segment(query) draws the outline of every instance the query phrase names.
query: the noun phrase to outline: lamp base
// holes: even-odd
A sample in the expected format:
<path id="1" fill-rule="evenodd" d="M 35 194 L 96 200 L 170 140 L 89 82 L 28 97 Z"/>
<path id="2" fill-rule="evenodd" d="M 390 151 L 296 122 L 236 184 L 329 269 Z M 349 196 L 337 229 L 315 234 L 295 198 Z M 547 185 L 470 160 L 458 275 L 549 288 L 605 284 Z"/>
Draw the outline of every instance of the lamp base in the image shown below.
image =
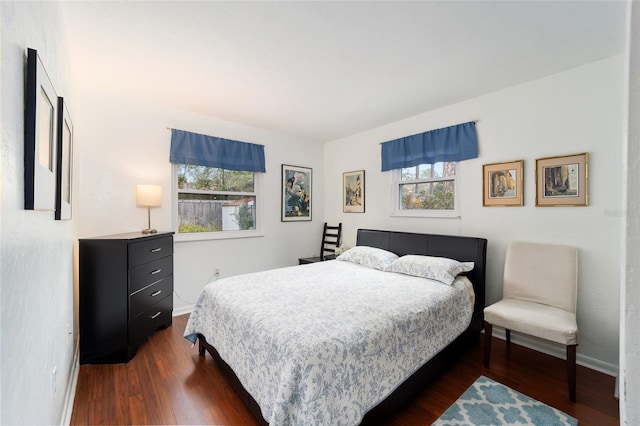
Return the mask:
<path id="1" fill-rule="evenodd" d="M 145 229 L 141 231 L 143 235 L 144 234 L 153 234 L 157 233 L 157 230 L 155 229 Z"/>

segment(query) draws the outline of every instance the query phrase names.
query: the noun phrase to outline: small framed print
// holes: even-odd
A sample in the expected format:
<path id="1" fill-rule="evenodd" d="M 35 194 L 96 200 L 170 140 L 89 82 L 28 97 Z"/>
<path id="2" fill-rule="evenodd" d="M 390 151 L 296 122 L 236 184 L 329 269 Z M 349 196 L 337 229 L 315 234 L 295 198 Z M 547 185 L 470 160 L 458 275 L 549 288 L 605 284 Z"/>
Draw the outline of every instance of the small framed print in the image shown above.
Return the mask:
<path id="1" fill-rule="evenodd" d="M 581 153 L 572 155 L 542 158 L 536 160 L 536 206 L 588 206 L 588 153 Z"/>
<path id="2" fill-rule="evenodd" d="M 57 135 L 58 144 L 57 151 L 56 193 L 56 201 L 55 220 L 66 220 L 71 219 L 72 213 L 72 180 L 73 158 L 73 127 L 69 113 L 63 98 L 59 96 L 58 101 L 58 112 Z"/>
<path id="3" fill-rule="evenodd" d="M 343 212 L 348 213 L 365 213 L 365 171 L 363 170 L 343 173 Z"/>
<path id="4" fill-rule="evenodd" d="M 27 62 L 24 130 L 25 134 L 24 147 L 24 209 L 29 210 L 55 210 L 57 148 L 58 98 L 52 83 L 36 50 L 27 49 Z"/>
<path id="5" fill-rule="evenodd" d="M 523 189 L 523 160 L 516 161 L 497 163 L 483 165 L 483 206 L 524 206 Z"/>
<path id="6" fill-rule="evenodd" d="M 281 221 L 285 222 L 296 221 L 311 221 L 312 203 L 312 169 L 310 168 L 287 165 L 283 164 L 282 169 L 281 192 Z"/>

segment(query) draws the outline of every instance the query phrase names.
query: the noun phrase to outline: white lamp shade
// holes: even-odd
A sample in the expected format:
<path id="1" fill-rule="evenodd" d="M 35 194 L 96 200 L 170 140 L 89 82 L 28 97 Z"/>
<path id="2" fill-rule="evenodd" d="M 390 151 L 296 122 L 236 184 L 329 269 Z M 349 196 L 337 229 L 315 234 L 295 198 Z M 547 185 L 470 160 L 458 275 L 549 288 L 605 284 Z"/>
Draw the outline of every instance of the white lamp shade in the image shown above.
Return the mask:
<path id="1" fill-rule="evenodd" d="M 148 185 L 138 184 L 136 192 L 136 200 L 137 206 L 146 207 L 156 207 L 161 206 L 162 196 L 162 191 L 160 185 Z"/>

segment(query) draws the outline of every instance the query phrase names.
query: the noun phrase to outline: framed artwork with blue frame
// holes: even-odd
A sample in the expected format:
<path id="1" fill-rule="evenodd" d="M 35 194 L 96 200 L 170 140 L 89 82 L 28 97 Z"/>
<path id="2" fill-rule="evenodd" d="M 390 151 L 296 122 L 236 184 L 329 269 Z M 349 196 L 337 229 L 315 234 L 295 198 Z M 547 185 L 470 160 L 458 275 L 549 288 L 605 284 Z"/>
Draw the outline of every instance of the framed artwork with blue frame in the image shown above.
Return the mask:
<path id="1" fill-rule="evenodd" d="M 312 221 L 312 169 L 309 168 L 282 164 L 281 187 L 281 221 L 285 222 L 302 221 Z"/>

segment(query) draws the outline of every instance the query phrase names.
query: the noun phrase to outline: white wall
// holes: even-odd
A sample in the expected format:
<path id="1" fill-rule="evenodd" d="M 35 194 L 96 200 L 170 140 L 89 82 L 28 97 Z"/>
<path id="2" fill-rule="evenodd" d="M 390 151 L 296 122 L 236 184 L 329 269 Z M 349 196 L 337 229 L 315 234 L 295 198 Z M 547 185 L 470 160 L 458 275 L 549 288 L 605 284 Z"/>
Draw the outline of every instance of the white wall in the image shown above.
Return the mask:
<path id="1" fill-rule="evenodd" d="M 489 241 L 489 273 L 488 304 L 499 297 L 505 242 L 516 238 L 574 244 L 580 248 L 582 277 L 579 304 L 580 345 L 579 358 L 606 368 L 617 365 L 618 293 L 622 203 L 620 188 L 622 180 L 622 58 L 614 58 L 385 126 L 319 147 L 291 137 L 129 99 L 115 98 L 95 88 L 70 87 L 66 72 L 66 53 L 58 2 L 0 2 L 1 159 L 0 288 L 1 317 L 0 364 L 0 421 L 5 424 L 52 424 L 64 421 L 64 407 L 74 365 L 74 340 L 67 330 L 73 326 L 73 247 L 75 238 L 139 230 L 146 226 L 146 210 L 135 207 L 135 183 L 162 183 L 164 190 L 163 206 L 152 211 L 152 225 L 160 230 L 171 228 L 171 168 L 168 163 L 169 126 L 266 145 L 267 171 L 264 181 L 264 237 L 250 239 L 175 243 L 176 310 L 188 309 L 216 267 L 223 276 L 295 264 L 298 257 L 315 254 L 323 220 L 344 222 L 346 243 L 353 244 L 357 227 L 366 227 L 485 236 Z M 477 118 L 481 158 L 461 163 L 459 188 L 462 195 L 461 220 L 389 218 L 389 175 L 380 171 L 378 142 Z M 52 212 L 23 211 L 23 146 L 24 54 L 27 47 L 38 49 L 56 89 L 67 98 L 75 128 L 74 220 L 54 222 Z M 534 158 L 584 151 L 590 152 L 590 206 L 579 208 L 535 208 Z M 525 158 L 525 207 L 516 208 L 481 208 L 481 164 Z M 314 168 L 314 209 L 312 222 L 280 223 L 280 164 L 284 163 Z M 342 172 L 366 169 L 367 212 L 363 214 L 342 214 Z M 626 287 L 634 301 L 627 313 L 627 362 L 637 360 L 638 346 L 632 331 L 637 320 L 638 292 Z M 637 249 L 629 247 L 627 254 L 632 273 L 637 267 Z M 637 409 L 626 415 L 632 425 L 638 417 Z M 630 184 L 629 205 L 638 200 Z M 635 153 L 628 163 L 630 171 L 639 159 Z M 52 372 L 57 368 L 57 386 L 54 390 Z M 637 370 L 630 369 L 626 378 L 637 377 Z"/>
<path id="2" fill-rule="evenodd" d="M 76 93 L 78 107 L 75 122 L 76 138 L 81 141 L 80 153 L 79 238 L 142 230 L 147 225 L 147 209 L 135 207 L 135 187 L 137 183 L 157 183 L 163 186 L 163 207 L 151 209 L 151 226 L 159 230 L 171 230 L 172 218 L 172 169 L 169 162 L 170 132 L 167 127 L 265 145 L 266 172 L 263 176 L 263 193 L 262 216 L 264 237 L 207 241 L 181 242 L 176 236 L 174 266 L 175 289 L 174 313 L 182 313 L 194 304 L 200 291 L 213 275 L 214 269 L 219 268 L 221 277 L 297 264 L 298 257 L 310 256 L 318 251 L 323 220 L 323 180 L 322 145 L 310 143 L 288 136 L 219 120 L 132 99 L 117 98 L 96 88 L 77 88 Z M 312 207 L 312 222 L 280 222 L 280 190 L 281 168 L 282 163 L 313 168 Z"/>
<path id="3" fill-rule="evenodd" d="M 627 175 L 626 186 L 626 195 L 625 224 L 626 238 L 624 242 L 626 254 L 621 283 L 621 309 L 620 366 L 621 373 L 620 388 L 620 413 L 621 425 L 640 425 L 640 407 L 637 403 L 640 399 L 640 334 L 637 327 L 640 322 L 640 197 L 638 191 L 638 182 L 640 178 L 640 123 L 638 119 L 640 111 L 640 9 L 637 3 L 629 2 L 629 22 L 627 30 L 627 39 L 628 95 L 628 113 L 626 123 L 628 128 L 626 168 Z"/>
<path id="4" fill-rule="evenodd" d="M 58 2 L 1 2 L 0 7 L 2 69 L 1 80 L 1 120 L 2 124 L 1 157 L 1 219 L 0 231 L 2 238 L 0 247 L 1 321 L 1 424 L 55 424 L 64 421 L 65 397 L 68 393 L 74 364 L 74 338 L 68 332 L 73 326 L 73 275 L 74 221 L 54 221 L 54 211 L 25 211 L 23 194 L 24 116 L 24 64 L 27 46 L 37 50 L 59 95 L 65 96 L 72 116 L 75 110 L 73 98 L 67 93 L 66 68 L 66 52 Z M 53 372 L 55 368 L 57 376 L 54 383 Z"/>
<path id="5" fill-rule="evenodd" d="M 478 236 L 488 238 L 488 277 L 486 304 L 499 300 L 501 293 L 504 253 L 508 241 L 517 239 L 574 245 L 580 249 L 580 283 L 578 306 L 578 322 L 580 330 L 579 361 L 615 374 L 618 362 L 620 251 L 623 171 L 622 166 L 622 118 L 623 58 L 618 56 L 532 82 L 477 98 L 325 144 L 325 216 L 328 222 L 343 222 L 345 244 L 354 245 L 356 228 L 371 228 Z M 457 184 L 460 197 L 461 219 L 390 218 L 390 172 L 381 173 L 379 142 L 477 119 L 480 157 L 459 163 Z M 535 158 L 589 152 L 589 207 L 535 207 Z M 524 159 L 524 189 L 525 205 L 521 207 L 482 207 L 482 164 Z M 366 214 L 343 214 L 341 204 L 341 173 L 359 169 L 366 170 Z"/>

